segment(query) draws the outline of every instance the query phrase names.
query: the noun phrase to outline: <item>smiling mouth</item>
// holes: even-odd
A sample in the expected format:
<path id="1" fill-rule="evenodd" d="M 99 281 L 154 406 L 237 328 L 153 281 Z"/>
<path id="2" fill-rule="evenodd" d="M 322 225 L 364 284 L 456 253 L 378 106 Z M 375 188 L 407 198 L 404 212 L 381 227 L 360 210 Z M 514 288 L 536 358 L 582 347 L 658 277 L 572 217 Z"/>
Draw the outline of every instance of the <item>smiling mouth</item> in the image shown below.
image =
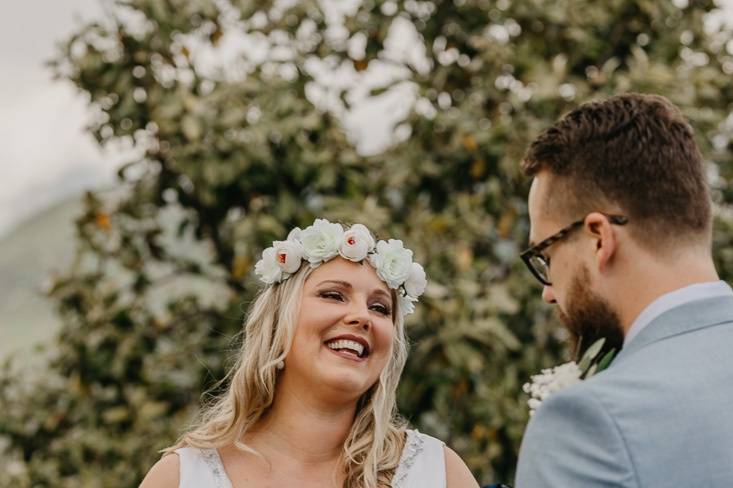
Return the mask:
<path id="1" fill-rule="evenodd" d="M 354 359 L 363 359 L 369 356 L 369 348 L 359 342 L 347 339 L 341 339 L 337 338 L 326 342 L 325 345 L 330 349 L 346 357 L 350 357 Z"/>

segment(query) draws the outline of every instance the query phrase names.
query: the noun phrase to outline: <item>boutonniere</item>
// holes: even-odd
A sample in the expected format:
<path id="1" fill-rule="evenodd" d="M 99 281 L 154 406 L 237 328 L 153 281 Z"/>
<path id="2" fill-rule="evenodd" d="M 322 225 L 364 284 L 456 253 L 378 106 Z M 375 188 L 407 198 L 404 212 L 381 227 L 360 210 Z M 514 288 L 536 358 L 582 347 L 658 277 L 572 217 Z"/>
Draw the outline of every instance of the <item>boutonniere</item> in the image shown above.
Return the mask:
<path id="1" fill-rule="evenodd" d="M 579 363 L 572 361 L 552 368 L 544 369 L 538 374 L 531 376 L 530 381 L 523 386 L 523 391 L 529 395 L 528 405 L 532 416 L 543 401 L 553 393 L 559 391 L 583 380 L 587 379 L 605 369 L 609 366 L 615 355 L 616 350 L 610 350 L 601 356 L 601 352 L 606 339 L 601 338 L 594 343 L 586 350 Z"/>

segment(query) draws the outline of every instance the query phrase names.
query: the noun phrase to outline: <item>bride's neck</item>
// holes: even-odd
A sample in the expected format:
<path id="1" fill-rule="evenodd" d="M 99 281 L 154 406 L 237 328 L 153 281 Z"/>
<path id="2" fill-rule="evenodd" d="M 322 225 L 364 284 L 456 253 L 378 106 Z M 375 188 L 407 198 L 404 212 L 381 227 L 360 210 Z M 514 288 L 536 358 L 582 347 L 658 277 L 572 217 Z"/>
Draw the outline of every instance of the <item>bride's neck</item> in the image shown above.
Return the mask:
<path id="1" fill-rule="evenodd" d="M 276 394 L 273 405 L 267 415 L 251 432 L 254 442 L 265 444 L 267 448 L 304 464 L 315 464 L 334 461 L 340 458 L 345 440 L 353 423 L 357 403 L 334 404 L 326 402 L 319 402 L 317 398 L 304 392 L 290 391 L 281 391 Z"/>

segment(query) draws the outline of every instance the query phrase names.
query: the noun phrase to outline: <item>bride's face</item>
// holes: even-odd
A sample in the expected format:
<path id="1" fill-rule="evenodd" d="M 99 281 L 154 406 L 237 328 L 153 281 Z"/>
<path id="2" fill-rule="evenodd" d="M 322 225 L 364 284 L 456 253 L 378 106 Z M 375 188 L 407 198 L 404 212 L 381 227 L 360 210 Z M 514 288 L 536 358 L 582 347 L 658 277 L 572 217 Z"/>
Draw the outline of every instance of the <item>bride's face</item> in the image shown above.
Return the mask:
<path id="1" fill-rule="evenodd" d="M 315 269 L 306 280 L 302 293 L 300 312 L 292 348 L 285 361 L 286 367 L 284 373 L 288 378 L 291 385 L 296 384 L 310 389 L 312 393 L 321 393 L 342 401 L 355 401 L 375 383 L 390 358 L 394 334 L 392 294 L 387 286 L 377 275 L 375 270 L 367 263 L 356 263 L 337 257 Z"/>

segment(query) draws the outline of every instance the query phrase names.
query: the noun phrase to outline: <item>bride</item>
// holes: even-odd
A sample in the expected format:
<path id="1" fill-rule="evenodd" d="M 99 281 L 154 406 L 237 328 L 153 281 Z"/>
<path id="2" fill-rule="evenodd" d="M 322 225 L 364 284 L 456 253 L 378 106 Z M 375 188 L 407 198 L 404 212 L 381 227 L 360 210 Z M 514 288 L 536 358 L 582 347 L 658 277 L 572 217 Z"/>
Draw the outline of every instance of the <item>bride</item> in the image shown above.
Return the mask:
<path id="1" fill-rule="evenodd" d="M 425 272 L 399 240 L 375 241 L 366 227 L 357 223 L 345 231 L 341 225 L 319 219 L 305 230 L 294 229 L 285 241 L 277 241 L 264 252 L 254 271 L 266 285 L 252 306 L 245 324 L 245 338 L 237 363 L 230 373 L 228 391 L 204 412 L 197 424 L 163 455 L 146 476 L 140 488 L 242 488 L 272 486 L 371 488 L 474 488 L 478 485 L 463 461 L 439 440 L 408 428 L 396 413 L 395 392 L 408 353 L 403 320 L 413 309 L 426 284 Z"/>

